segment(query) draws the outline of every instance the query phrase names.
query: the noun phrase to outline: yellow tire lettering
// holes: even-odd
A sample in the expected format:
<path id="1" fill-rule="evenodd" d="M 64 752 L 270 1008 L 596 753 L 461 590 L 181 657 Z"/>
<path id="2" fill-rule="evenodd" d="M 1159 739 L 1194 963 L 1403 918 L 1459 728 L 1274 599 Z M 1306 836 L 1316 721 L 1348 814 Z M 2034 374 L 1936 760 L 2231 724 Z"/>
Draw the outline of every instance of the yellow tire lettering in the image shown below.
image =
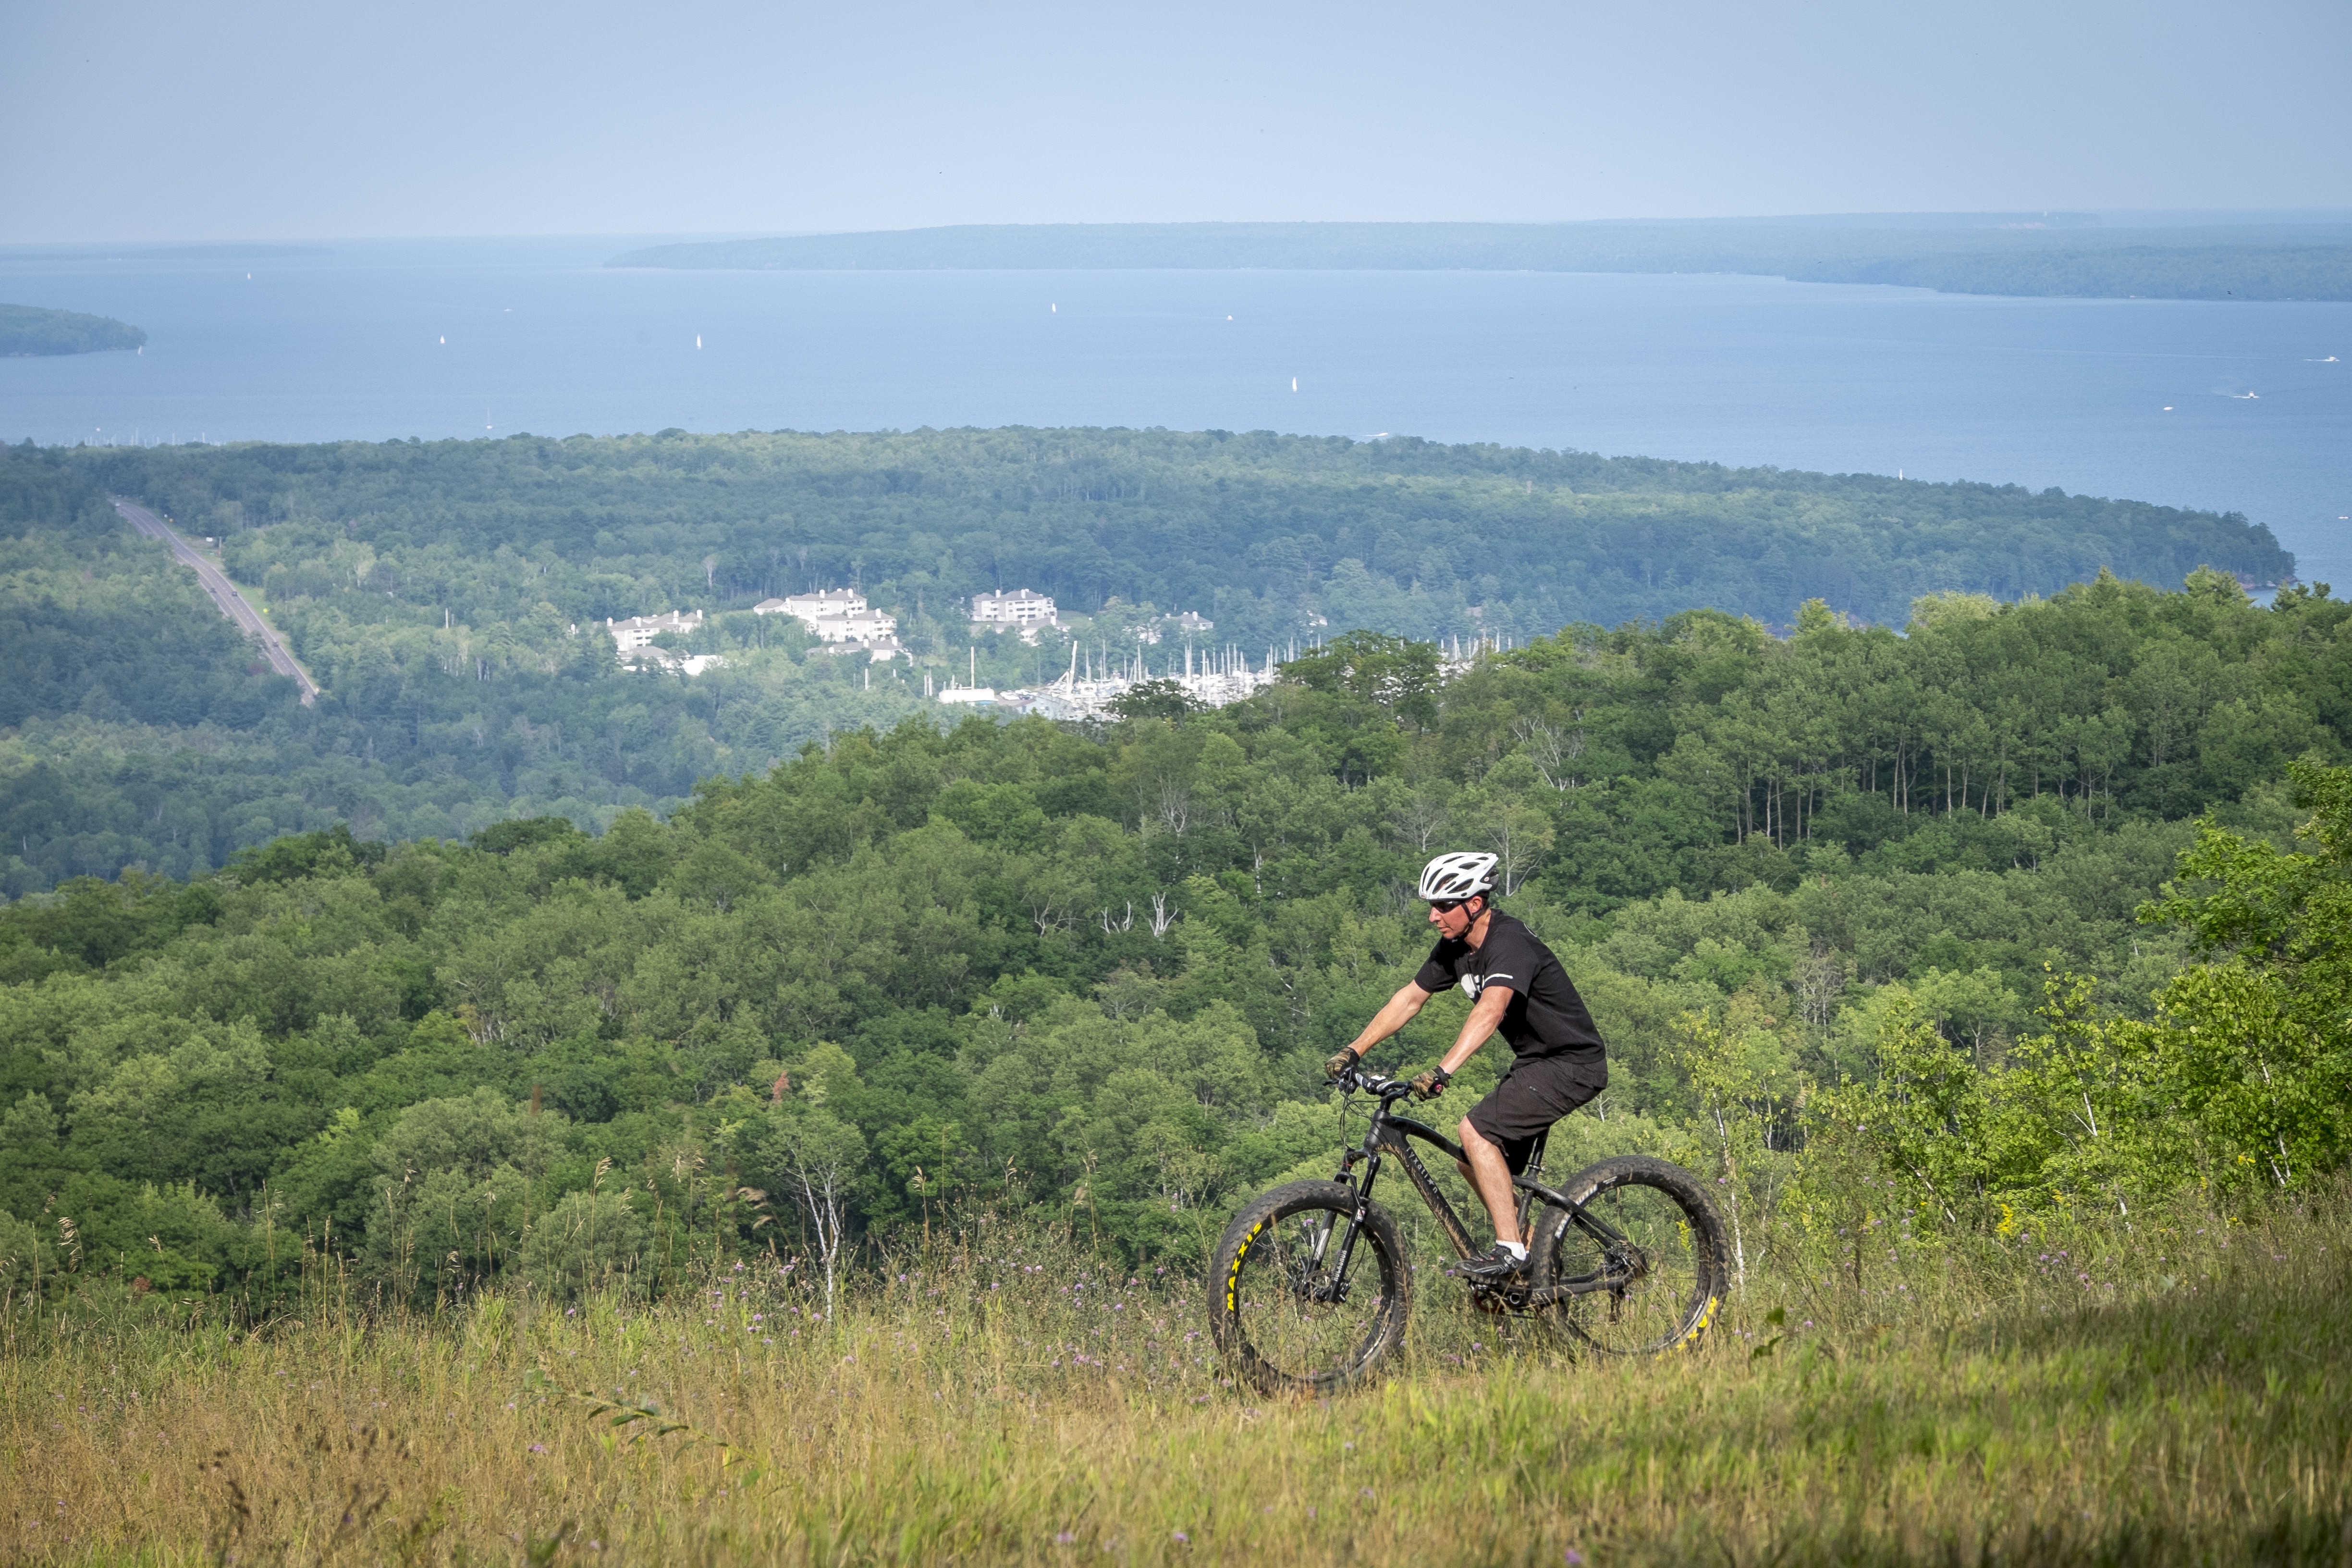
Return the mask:
<path id="1" fill-rule="evenodd" d="M 1238 1278 L 1249 1249 L 1256 1237 L 1265 1230 L 1270 1220 L 1262 1221 L 1246 1234 L 1235 1247 L 1228 1275 L 1225 1301 L 1228 1313 L 1237 1311 L 1237 1298 Z"/>
<path id="2" fill-rule="evenodd" d="M 1719 1304 L 1719 1297 L 1710 1296 L 1692 1326 L 1676 1344 L 1677 1349 L 1685 1347 L 1696 1342 L 1709 1327 Z"/>

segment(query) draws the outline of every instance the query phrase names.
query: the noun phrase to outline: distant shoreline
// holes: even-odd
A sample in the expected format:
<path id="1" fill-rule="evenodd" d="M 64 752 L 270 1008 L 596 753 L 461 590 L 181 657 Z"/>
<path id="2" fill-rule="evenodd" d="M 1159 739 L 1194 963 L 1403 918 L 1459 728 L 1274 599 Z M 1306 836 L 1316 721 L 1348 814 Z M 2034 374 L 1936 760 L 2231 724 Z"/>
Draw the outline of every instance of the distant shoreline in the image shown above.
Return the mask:
<path id="1" fill-rule="evenodd" d="M 726 270 L 1160 269 L 1497 270 L 1619 273 L 1744 273 L 1805 282 L 1893 285 L 1955 293 L 2043 297 L 2320 301 L 2352 300 L 2352 223 L 2263 224 L 2232 227 L 2106 228 L 2080 215 L 1984 215 L 1973 220 L 1779 219 L 1681 223 L 1236 223 L 971 226 L 664 245 L 626 252 L 607 267 Z"/>
<path id="2" fill-rule="evenodd" d="M 148 340 L 144 330 L 111 318 L 37 307 L 0 304 L 0 357 L 37 357 L 139 349 Z"/>

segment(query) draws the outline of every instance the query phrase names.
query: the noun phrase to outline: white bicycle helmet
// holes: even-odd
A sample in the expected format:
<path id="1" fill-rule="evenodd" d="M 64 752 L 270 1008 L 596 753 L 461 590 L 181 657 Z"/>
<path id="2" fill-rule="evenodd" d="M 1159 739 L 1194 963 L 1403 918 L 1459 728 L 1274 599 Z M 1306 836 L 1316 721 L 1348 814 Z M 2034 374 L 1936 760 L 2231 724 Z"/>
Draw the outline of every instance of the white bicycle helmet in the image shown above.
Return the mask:
<path id="1" fill-rule="evenodd" d="M 1425 900 L 1460 901 L 1480 892 L 1491 895 L 1498 857 L 1486 853 L 1453 852 L 1440 855 L 1427 863 L 1421 876 L 1417 896 Z"/>

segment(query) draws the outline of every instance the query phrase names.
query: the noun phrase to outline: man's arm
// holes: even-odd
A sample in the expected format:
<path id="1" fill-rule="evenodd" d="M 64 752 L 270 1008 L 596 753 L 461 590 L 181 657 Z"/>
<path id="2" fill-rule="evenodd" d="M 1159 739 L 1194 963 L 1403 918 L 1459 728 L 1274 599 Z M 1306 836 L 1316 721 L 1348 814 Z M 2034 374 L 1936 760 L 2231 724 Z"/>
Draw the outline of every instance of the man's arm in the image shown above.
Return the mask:
<path id="1" fill-rule="evenodd" d="M 1392 996 L 1347 1048 L 1359 1058 L 1373 1046 L 1394 1034 L 1415 1017 L 1433 994 L 1414 982 L 1407 982 Z"/>
<path id="2" fill-rule="evenodd" d="M 1490 983 L 1483 988 L 1478 999 L 1464 1024 L 1452 1048 L 1441 1059 L 1440 1067 L 1449 1075 L 1457 1072 L 1498 1027 L 1514 994 L 1510 988 Z"/>

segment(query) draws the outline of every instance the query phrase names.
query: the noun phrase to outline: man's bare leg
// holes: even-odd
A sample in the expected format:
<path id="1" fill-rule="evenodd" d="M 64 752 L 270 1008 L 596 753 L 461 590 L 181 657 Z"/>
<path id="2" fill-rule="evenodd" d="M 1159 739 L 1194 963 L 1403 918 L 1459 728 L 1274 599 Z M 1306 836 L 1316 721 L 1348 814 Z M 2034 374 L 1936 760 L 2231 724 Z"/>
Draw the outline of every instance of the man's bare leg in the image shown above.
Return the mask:
<path id="1" fill-rule="evenodd" d="M 1460 1141 L 1468 1160 L 1463 1173 L 1485 1204 L 1493 1221 L 1497 1241 L 1512 1245 L 1519 1244 L 1517 1209 L 1507 1162 L 1500 1148 L 1482 1135 L 1465 1118 L 1459 1126 Z"/>

